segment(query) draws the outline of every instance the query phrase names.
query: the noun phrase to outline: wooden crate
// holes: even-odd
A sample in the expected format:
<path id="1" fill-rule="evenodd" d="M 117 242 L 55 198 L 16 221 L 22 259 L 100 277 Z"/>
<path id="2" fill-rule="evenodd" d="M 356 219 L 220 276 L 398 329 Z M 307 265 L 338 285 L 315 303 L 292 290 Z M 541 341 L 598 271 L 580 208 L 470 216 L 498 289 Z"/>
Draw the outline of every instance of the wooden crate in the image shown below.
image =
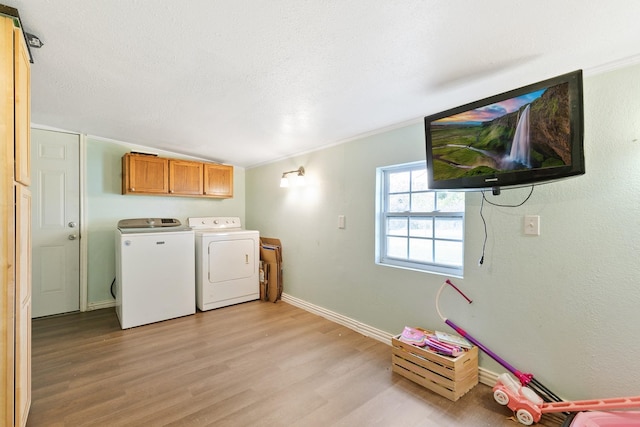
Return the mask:
<path id="1" fill-rule="evenodd" d="M 449 357 L 400 341 L 398 336 L 392 338 L 392 367 L 393 371 L 455 402 L 478 383 L 478 348 L 474 346 L 463 354 L 456 357 Z M 432 333 L 430 330 L 425 332 Z"/>

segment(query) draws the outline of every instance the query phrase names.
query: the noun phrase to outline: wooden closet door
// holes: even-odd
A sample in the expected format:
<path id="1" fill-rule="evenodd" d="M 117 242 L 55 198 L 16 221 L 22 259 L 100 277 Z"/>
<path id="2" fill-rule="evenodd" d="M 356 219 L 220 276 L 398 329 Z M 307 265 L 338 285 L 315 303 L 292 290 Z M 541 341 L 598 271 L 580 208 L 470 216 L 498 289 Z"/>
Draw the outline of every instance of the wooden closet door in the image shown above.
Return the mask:
<path id="1" fill-rule="evenodd" d="M 14 83 L 15 113 L 15 180 L 29 187 L 31 180 L 30 117 L 30 63 L 27 49 L 20 29 L 16 28 L 14 31 L 14 42 L 15 58 L 14 71 L 15 79 Z"/>
<path id="2" fill-rule="evenodd" d="M 15 247 L 16 255 L 16 296 L 15 339 L 15 408 L 16 426 L 25 426 L 31 402 L 31 193 L 28 188 L 20 184 L 16 184 L 16 217 L 15 221 L 16 237 Z"/>
<path id="3" fill-rule="evenodd" d="M 31 401 L 31 264 L 30 231 L 31 221 L 30 166 L 30 65 L 28 53 L 22 32 L 10 17 L 0 17 L 0 92 L 6 95 L 0 99 L 0 136 L 5 141 L 0 146 L 0 270 L 0 425 L 25 427 Z"/>

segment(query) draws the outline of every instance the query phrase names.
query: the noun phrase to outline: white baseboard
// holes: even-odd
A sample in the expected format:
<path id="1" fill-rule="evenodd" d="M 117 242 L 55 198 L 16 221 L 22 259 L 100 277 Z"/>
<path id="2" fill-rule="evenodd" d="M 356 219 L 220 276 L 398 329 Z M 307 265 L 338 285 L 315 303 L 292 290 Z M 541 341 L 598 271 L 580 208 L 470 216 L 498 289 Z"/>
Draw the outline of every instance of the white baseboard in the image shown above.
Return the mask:
<path id="1" fill-rule="evenodd" d="M 349 328 L 365 336 L 370 337 L 390 346 L 391 346 L 391 338 L 395 335 L 390 333 L 386 332 L 327 309 L 313 304 L 285 293 L 282 293 L 282 301 L 298 307 L 312 313 Z M 479 382 L 486 385 L 491 386 L 495 385 L 499 375 L 481 367 L 479 369 Z"/>
<path id="2" fill-rule="evenodd" d="M 393 335 L 387 332 L 375 328 L 340 314 L 331 311 L 324 308 L 284 293 L 282 295 L 282 301 L 298 307 L 310 312 L 347 327 L 365 336 L 373 338 L 386 344 L 391 346 L 391 339 Z"/>
<path id="3" fill-rule="evenodd" d="M 106 308 L 115 307 L 115 300 L 107 300 L 105 301 L 93 302 L 89 302 L 87 305 L 87 311 L 102 309 Z"/>
<path id="4" fill-rule="evenodd" d="M 493 387 L 496 383 L 498 378 L 498 374 L 481 367 L 479 367 L 479 382 L 488 386 Z"/>

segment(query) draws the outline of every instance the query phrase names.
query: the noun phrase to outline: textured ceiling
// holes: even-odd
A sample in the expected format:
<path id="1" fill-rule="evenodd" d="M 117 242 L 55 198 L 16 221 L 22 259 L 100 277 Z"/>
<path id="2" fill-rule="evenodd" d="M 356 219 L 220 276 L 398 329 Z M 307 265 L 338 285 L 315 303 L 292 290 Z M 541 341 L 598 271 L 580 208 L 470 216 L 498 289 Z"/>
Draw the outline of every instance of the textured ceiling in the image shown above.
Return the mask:
<path id="1" fill-rule="evenodd" d="M 45 46 L 32 50 L 32 123 L 248 167 L 344 141 L 366 133 L 417 120 L 422 116 L 577 69 L 588 72 L 640 60 L 640 2 L 632 0 L 589 1 L 575 0 L 514 1 L 510 0 L 463 1 L 429 0 L 120 0 L 3 0 L 6 5 L 18 8 L 25 30 L 38 36 Z"/>

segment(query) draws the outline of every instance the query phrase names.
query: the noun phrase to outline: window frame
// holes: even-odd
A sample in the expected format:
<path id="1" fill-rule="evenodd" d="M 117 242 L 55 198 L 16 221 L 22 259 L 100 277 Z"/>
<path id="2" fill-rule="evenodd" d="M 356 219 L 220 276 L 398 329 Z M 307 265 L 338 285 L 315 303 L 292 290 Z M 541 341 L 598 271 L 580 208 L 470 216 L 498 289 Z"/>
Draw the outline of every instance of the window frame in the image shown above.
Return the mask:
<path id="1" fill-rule="evenodd" d="M 464 232 L 465 220 L 465 211 L 442 212 L 437 209 L 438 194 L 450 192 L 431 190 L 413 190 L 410 183 L 409 196 L 418 193 L 435 193 L 435 210 L 430 212 L 414 212 L 410 211 L 398 212 L 387 212 L 389 196 L 396 193 L 389 193 L 389 179 L 390 173 L 418 171 L 422 169 L 426 171 L 426 165 L 424 161 L 415 162 L 386 166 L 377 168 L 376 185 L 376 215 L 375 260 L 376 264 L 462 278 L 464 270 L 464 250 L 465 236 Z M 447 263 L 412 260 L 408 256 L 404 258 L 387 256 L 387 237 L 394 235 L 387 232 L 387 222 L 388 218 L 407 218 L 408 223 L 413 218 L 425 218 L 430 219 L 433 225 L 440 218 L 455 218 L 460 220 L 462 224 L 461 237 L 457 239 L 432 236 L 424 239 L 431 241 L 432 249 L 435 258 L 437 242 L 454 241 L 462 244 L 462 259 L 460 265 Z M 407 231 L 407 247 L 409 248 L 412 239 L 420 239 L 419 235 L 410 237 L 410 231 Z"/>

